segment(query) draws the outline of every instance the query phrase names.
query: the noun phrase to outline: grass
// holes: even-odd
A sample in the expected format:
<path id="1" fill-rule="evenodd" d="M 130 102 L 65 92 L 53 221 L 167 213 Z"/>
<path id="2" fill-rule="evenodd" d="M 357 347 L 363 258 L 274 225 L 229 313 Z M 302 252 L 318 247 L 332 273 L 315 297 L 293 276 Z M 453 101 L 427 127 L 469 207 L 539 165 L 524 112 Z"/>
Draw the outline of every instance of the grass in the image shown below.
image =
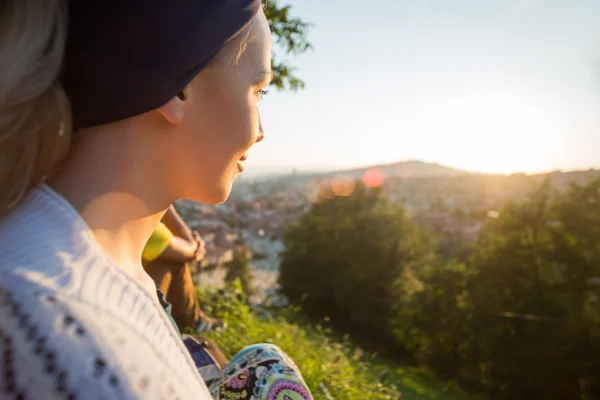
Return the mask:
<path id="1" fill-rule="evenodd" d="M 245 303 L 240 284 L 235 283 L 226 290 L 220 292 L 213 290 L 199 291 L 201 302 L 207 314 L 223 318 L 228 322 L 229 328 L 224 333 L 212 333 L 207 336 L 216 341 L 229 358 L 248 345 L 259 343 L 274 343 L 293 358 L 300 369 L 315 399 L 357 400 L 372 399 L 400 399 L 404 400 L 425 399 L 464 400 L 472 398 L 450 383 L 441 382 L 432 375 L 420 369 L 405 366 L 372 353 L 365 352 L 353 343 L 347 335 L 341 338 L 329 329 L 318 325 L 310 324 L 297 310 L 289 309 L 260 314 L 252 312 Z"/>

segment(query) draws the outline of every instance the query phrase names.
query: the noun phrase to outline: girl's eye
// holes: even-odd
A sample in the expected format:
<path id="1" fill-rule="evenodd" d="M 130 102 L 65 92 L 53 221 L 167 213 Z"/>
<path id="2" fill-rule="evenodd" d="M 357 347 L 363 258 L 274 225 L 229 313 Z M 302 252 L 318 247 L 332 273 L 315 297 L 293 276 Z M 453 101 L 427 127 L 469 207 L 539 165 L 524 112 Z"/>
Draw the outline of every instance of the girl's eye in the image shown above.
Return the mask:
<path id="1" fill-rule="evenodd" d="M 257 92 L 261 98 L 264 96 L 266 96 L 269 92 L 269 90 L 263 90 L 265 89 L 261 90 L 260 90 Z"/>

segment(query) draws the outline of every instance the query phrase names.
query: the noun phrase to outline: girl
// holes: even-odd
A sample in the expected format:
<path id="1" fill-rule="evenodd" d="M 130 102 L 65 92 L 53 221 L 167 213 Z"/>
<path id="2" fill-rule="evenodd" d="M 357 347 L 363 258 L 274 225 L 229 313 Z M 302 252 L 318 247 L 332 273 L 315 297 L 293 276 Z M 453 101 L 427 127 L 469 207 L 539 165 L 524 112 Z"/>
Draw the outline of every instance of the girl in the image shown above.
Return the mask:
<path id="1" fill-rule="evenodd" d="M 2 398 L 63 398 L 104 399 L 153 398 L 207 399 L 211 396 L 159 299 L 154 284 L 141 265 L 142 249 L 167 208 L 180 197 L 215 204 L 227 199 L 235 176 L 242 171 L 250 148 L 264 137 L 257 106 L 270 77 L 271 34 L 258 0 L 118 0 L 3 0 L 0 4 L 0 208 L 0 326 Z"/>

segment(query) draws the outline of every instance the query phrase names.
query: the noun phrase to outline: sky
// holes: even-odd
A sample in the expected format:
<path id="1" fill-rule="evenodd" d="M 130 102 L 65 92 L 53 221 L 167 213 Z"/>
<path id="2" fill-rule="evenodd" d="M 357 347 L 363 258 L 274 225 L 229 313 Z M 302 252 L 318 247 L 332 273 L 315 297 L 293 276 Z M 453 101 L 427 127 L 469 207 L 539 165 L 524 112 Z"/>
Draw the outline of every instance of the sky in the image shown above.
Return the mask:
<path id="1" fill-rule="evenodd" d="M 505 173 L 600 168 L 600 0 L 382 0 L 375 2 L 352 0 L 279 0 L 279 4 L 291 4 L 293 15 L 312 23 L 308 38 L 315 48 L 300 57 L 286 57 L 297 69 L 296 74 L 306 82 L 306 88 L 296 93 L 271 91 L 259 104 L 266 137 L 252 151 L 246 169 L 255 172 L 346 168 L 409 160 L 422 160 L 479 172 Z"/>

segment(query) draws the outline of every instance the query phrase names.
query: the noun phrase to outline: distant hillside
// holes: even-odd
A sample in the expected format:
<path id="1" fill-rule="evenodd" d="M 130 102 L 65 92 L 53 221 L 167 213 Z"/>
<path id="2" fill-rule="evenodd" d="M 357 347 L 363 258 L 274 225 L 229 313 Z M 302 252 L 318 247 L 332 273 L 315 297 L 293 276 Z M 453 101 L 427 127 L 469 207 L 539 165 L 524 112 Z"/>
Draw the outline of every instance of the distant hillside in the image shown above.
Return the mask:
<path id="1" fill-rule="evenodd" d="M 366 171 L 370 169 L 380 169 L 386 177 L 390 177 L 394 176 L 406 178 L 417 177 L 430 177 L 459 176 L 467 174 L 471 174 L 471 172 L 460 170 L 434 163 L 430 163 L 421 161 L 405 161 L 391 164 L 385 164 L 340 171 L 334 171 L 323 174 L 325 176 L 334 176 L 338 174 L 344 174 L 359 178 L 363 176 Z"/>
<path id="2" fill-rule="evenodd" d="M 382 171 L 385 178 L 395 177 L 406 178 L 448 177 L 471 176 L 477 176 L 478 174 L 449 167 L 444 166 L 439 164 L 420 161 L 407 161 L 390 164 L 385 164 L 361 167 L 344 170 L 338 170 L 307 172 L 299 171 L 294 173 L 266 176 L 246 180 L 245 182 L 258 181 L 264 183 L 269 182 L 273 185 L 290 185 L 302 190 L 306 185 L 315 180 L 324 179 L 331 179 L 338 175 L 343 175 L 350 176 L 357 179 L 361 179 L 367 170 L 378 169 Z"/>
<path id="3" fill-rule="evenodd" d="M 291 168 L 272 169 L 269 174 L 262 171 L 250 177 L 245 175 L 241 182 L 250 183 L 257 180 L 264 183 L 268 181 L 281 184 L 290 184 L 301 187 L 316 179 L 331 178 L 341 174 L 350 176 L 358 179 L 362 178 L 366 171 L 373 169 L 380 169 L 386 178 L 394 177 L 407 178 L 434 178 L 471 177 L 475 179 L 482 177 L 508 177 L 529 176 L 539 180 L 549 178 L 555 187 L 564 188 L 572 183 L 585 184 L 591 180 L 600 176 L 600 169 L 595 169 L 568 171 L 557 171 L 535 174 L 516 173 L 511 175 L 478 173 L 454 168 L 438 164 L 415 160 L 387 164 L 374 165 L 348 169 L 312 171 L 295 171 Z"/>
<path id="4" fill-rule="evenodd" d="M 589 170 L 569 171 L 558 171 L 542 174 L 533 175 L 536 179 L 541 180 L 549 178 L 554 187 L 561 189 L 564 189 L 573 184 L 585 185 L 594 179 L 600 178 L 600 169 L 587 169 Z"/>

